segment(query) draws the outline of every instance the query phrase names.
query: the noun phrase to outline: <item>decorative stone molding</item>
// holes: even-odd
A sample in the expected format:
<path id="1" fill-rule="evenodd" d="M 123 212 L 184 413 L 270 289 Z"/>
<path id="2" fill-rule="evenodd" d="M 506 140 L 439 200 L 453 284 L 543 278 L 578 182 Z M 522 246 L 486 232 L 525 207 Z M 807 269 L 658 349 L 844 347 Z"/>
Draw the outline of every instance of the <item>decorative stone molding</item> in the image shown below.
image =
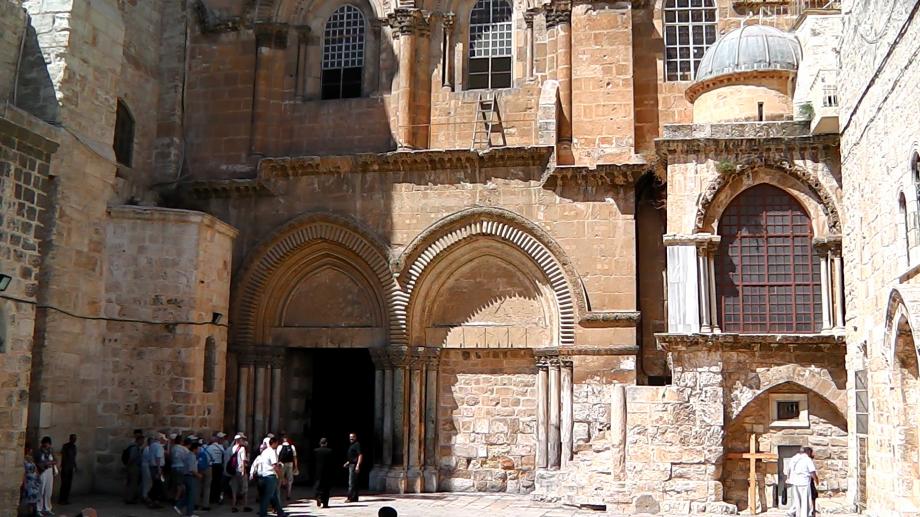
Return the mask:
<path id="1" fill-rule="evenodd" d="M 236 179 L 234 180 L 213 180 L 189 182 L 180 186 L 180 189 L 195 199 L 218 199 L 244 197 L 271 196 L 272 192 L 262 184 L 259 180 L 253 179 Z"/>
<path id="2" fill-rule="evenodd" d="M 658 333 L 655 335 L 659 350 L 671 352 L 682 351 L 739 351 L 751 353 L 762 352 L 777 352 L 810 351 L 834 353 L 845 353 L 845 336 L 836 334 L 737 334 L 733 333 L 703 334 L 680 334 Z"/>
<path id="3" fill-rule="evenodd" d="M 817 252 L 824 255 L 830 253 L 835 253 L 839 254 L 842 248 L 842 235 L 836 234 L 838 235 L 831 235 L 825 238 L 817 238 L 813 239 L 813 244 Z"/>
<path id="4" fill-rule="evenodd" d="M 796 75 L 796 71 L 792 70 L 753 70 L 749 71 L 741 71 L 715 76 L 693 83 L 685 92 L 685 96 L 691 104 L 702 94 L 706 92 L 720 87 L 732 85 L 746 85 L 761 81 L 776 80 L 790 80 Z"/>
<path id="5" fill-rule="evenodd" d="M 546 25 L 547 30 L 551 29 L 561 24 L 571 24 L 571 2 L 567 0 L 555 0 L 545 6 Z"/>
<path id="6" fill-rule="evenodd" d="M 604 328 L 637 327 L 641 319 L 641 313 L 638 311 L 591 311 L 583 316 L 579 322 L 582 327 Z"/>
<path id="7" fill-rule="evenodd" d="M 592 168 L 577 166 L 558 166 L 549 171 L 544 181 L 544 187 L 551 188 L 569 182 L 580 185 L 605 187 L 634 185 L 646 172 L 652 171 L 652 166 L 648 164 L 602 164 Z"/>
<path id="8" fill-rule="evenodd" d="M 388 22 L 393 31 L 394 36 L 407 35 L 411 34 L 418 35 L 428 35 L 430 32 L 430 13 L 421 9 L 413 8 L 397 8 L 387 15 Z"/>
<path id="9" fill-rule="evenodd" d="M 265 287 L 273 272 L 283 265 L 286 259 L 302 247 L 312 242 L 323 241 L 331 242 L 359 256 L 376 276 L 383 293 L 391 336 L 391 343 L 404 343 L 405 314 L 394 311 L 396 301 L 402 299 L 400 288 L 389 268 L 386 258 L 386 245 L 376 239 L 356 222 L 341 216 L 325 213 L 313 213 L 298 217 L 285 224 L 269 238 L 253 250 L 234 285 L 234 305 L 233 331 L 235 341 L 244 345 L 255 344 L 260 302 Z"/>
<path id="10" fill-rule="evenodd" d="M 828 222 L 828 229 L 831 234 L 839 234 L 841 230 L 841 220 L 836 206 L 836 202 L 831 192 L 825 187 L 816 173 L 789 161 L 783 160 L 767 160 L 760 156 L 752 156 L 747 158 L 732 171 L 720 174 L 707 185 L 700 195 L 695 220 L 694 233 L 703 233 L 707 216 L 711 205 L 721 191 L 735 179 L 757 169 L 771 169 L 790 176 L 806 186 L 819 201 Z"/>
<path id="11" fill-rule="evenodd" d="M 839 146 L 839 136 L 831 134 L 811 135 L 809 122 L 797 121 L 779 121 L 775 122 L 742 123 L 734 122 L 703 124 L 669 124 L 664 126 L 662 138 L 656 139 L 656 149 L 659 157 L 665 157 L 669 154 L 691 154 L 702 151 L 717 151 L 733 148 L 755 150 L 769 148 L 777 148 L 784 149 L 789 147 L 806 148 L 828 147 L 835 148 Z"/>
<path id="12" fill-rule="evenodd" d="M 496 238 L 517 248 L 530 258 L 544 274 L 554 293 L 559 319 L 559 345 L 573 345 L 575 336 L 576 301 L 572 293 L 581 291 L 573 289 L 569 282 L 575 279 L 574 269 L 565 259 L 561 249 L 544 232 L 528 221 L 508 211 L 499 209 L 474 209 L 464 211 L 444 219 L 423 232 L 410 244 L 397 262 L 396 266 L 406 299 L 397 300 L 397 311 L 404 315 L 410 304 L 418 281 L 435 258 L 462 241 L 478 237 L 489 237 Z M 584 300 L 577 300 L 580 312 L 584 312 Z"/>
<path id="13" fill-rule="evenodd" d="M 563 356 L 567 357 L 584 356 L 626 356 L 638 354 L 641 348 L 637 345 L 613 344 L 615 345 L 588 347 L 590 346 L 558 347 L 552 347 L 533 349 L 534 357 L 539 361 L 551 357 Z"/>

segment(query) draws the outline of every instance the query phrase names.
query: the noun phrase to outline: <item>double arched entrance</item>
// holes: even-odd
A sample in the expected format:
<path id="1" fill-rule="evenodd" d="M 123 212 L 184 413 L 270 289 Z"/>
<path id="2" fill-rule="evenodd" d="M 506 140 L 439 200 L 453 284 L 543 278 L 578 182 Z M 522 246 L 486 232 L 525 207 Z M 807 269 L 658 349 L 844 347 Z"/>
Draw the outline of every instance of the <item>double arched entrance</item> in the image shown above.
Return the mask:
<path id="1" fill-rule="evenodd" d="M 234 287 L 228 384 L 228 423 L 257 436 L 284 429 L 308 451 L 324 435 L 343 450 L 348 432 L 358 432 L 368 460 L 374 460 L 366 482 L 377 490 L 417 492 L 458 489 L 530 491 L 539 450 L 561 450 L 536 443 L 562 439 L 540 431 L 555 428 L 537 410 L 539 397 L 548 398 L 545 385 L 541 391 L 534 349 L 549 349 L 574 342 L 575 301 L 566 269 L 570 267 L 550 238 L 521 218 L 502 211 L 474 210 L 446 218 L 421 234 L 391 261 L 389 246 L 353 220 L 327 214 L 312 214 L 292 220 L 251 253 Z"/>

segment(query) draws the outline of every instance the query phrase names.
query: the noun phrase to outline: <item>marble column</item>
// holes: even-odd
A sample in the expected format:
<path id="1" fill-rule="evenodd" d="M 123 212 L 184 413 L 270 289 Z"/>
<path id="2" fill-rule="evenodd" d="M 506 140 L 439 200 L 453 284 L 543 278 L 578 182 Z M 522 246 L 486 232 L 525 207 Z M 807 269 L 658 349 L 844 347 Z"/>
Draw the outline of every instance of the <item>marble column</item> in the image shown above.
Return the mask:
<path id="1" fill-rule="evenodd" d="M 533 23 L 535 12 L 534 10 L 527 10 L 524 14 L 524 19 L 526 27 L 525 38 L 525 79 L 530 80 L 534 79 L 534 36 Z"/>
<path id="2" fill-rule="evenodd" d="M 282 394 L 283 372 L 280 361 L 276 360 L 272 366 L 271 371 L 271 403 L 270 426 L 272 432 L 277 433 L 281 431 L 281 408 Z M 280 359 L 283 361 L 283 357 Z"/>
<path id="3" fill-rule="evenodd" d="M 831 288 L 830 283 L 830 277 L 828 273 L 828 254 L 826 248 L 819 248 L 820 259 L 821 292 L 822 314 L 822 332 L 829 332 L 832 326 L 831 319 L 831 300 L 829 294 Z"/>
<path id="4" fill-rule="evenodd" d="M 371 491 L 385 491 L 385 482 L 388 466 L 383 459 L 387 456 L 386 448 L 390 445 L 386 440 L 385 426 L 387 422 L 386 413 L 389 409 L 387 405 L 386 374 L 387 370 L 386 351 L 382 348 L 371 348 L 370 353 L 375 366 L 374 389 L 374 450 L 373 467 L 369 475 L 369 483 Z"/>
<path id="5" fill-rule="evenodd" d="M 702 245 L 697 247 L 698 270 L 699 294 L 699 302 L 701 318 L 700 332 L 704 333 L 708 333 L 712 332 L 711 319 L 710 289 L 709 288 L 710 279 L 709 274 L 709 261 L 706 246 Z"/>
<path id="6" fill-rule="evenodd" d="M 443 58 L 443 62 L 444 78 L 443 87 L 447 88 L 452 91 L 454 88 L 455 62 L 453 49 L 454 45 L 454 34 L 453 36 L 455 17 L 454 13 L 444 13 L 442 20 L 442 25 L 444 36 L 443 40 L 444 46 L 442 54 Z"/>
<path id="7" fill-rule="evenodd" d="M 711 328 L 713 333 L 721 333 L 718 312 L 718 305 L 716 293 L 715 259 L 719 244 L 718 240 L 710 241 L 707 255 L 708 283 L 707 287 L 709 291 L 710 317 Z"/>
<path id="8" fill-rule="evenodd" d="M 843 331 L 844 327 L 844 316 L 843 307 L 844 303 L 843 298 L 844 294 L 843 289 L 843 273 L 842 258 L 839 249 L 834 251 L 833 260 L 833 273 L 834 277 L 833 288 L 833 293 L 835 316 L 834 329 L 838 331 Z"/>
<path id="9" fill-rule="evenodd" d="M 393 414 L 392 431 L 393 451 L 392 462 L 387 477 L 386 487 L 388 492 L 406 493 L 406 474 L 408 441 L 409 435 L 407 431 L 408 423 L 407 412 L 409 401 L 409 394 L 408 349 L 404 347 L 392 347 L 390 351 L 389 360 L 393 366 Z"/>
<path id="10" fill-rule="evenodd" d="M 247 433 L 251 433 L 249 423 L 249 407 L 251 398 L 250 393 L 251 372 L 252 368 L 251 364 L 240 363 L 238 368 L 237 389 L 237 431 L 241 431 Z"/>
<path id="11" fill-rule="evenodd" d="M 561 381 L 561 427 L 560 431 L 561 443 L 561 466 L 565 468 L 572 459 L 573 453 L 573 364 L 572 360 L 562 360 L 560 373 Z"/>
<path id="12" fill-rule="evenodd" d="M 560 378 L 560 364 L 559 360 L 554 358 L 550 360 L 549 371 L 549 388 L 548 407 L 549 421 L 547 442 L 548 458 L 549 468 L 558 469 L 560 465 L 561 450 L 560 421 L 560 397 L 561 393 Z"/>
<path id="13" fill-rule="evenodd" d="M 393 461 L 393 444 L 394 440 L 393 431 L 393 420 L 394 406 L 393 402 L 394 370 L 389 364 L 384 371 L 383 421 L 383 445 L 381 453 L 381 461 L 384 466 L 388 467 L 392 465 Z"/>
<path id="14" fill-rule="evenodd" d="M 554 0 L 547 7 L 546 21 L 548 30 L 555 30 L 556 62 L 556 77 L 559 82 L 560 111 L 557 132 L 560 150 L 570 155 L 572 142 L 572 57 L 571 4 L 566 0 Z"/>
<path id="15" fill-rule="evenodd" d="M 548 468 L 548 446 L 547 441 L 548 419 L 547 410 L 548 388 L 548 363 L 545 357 L 540 357 L 537 361 L 537 414 L 536 437 L 537 442 L 536 451 L 536 468 Z"/>
<path id="16" fill-rule="evenodd" d="M 611 416 L 610 437 L 612 457 L 611 471 L 614 481 L 626 481 L 626 454 L 627 432 L 627 421 L 626 398 L 625 388 L 623 384 L 617 383 L 613 387 L 611 406 Z"/>
<path id="17" fill-rule="evenodd" d="M 425 389 L 424 469 L 423 474 L 424 482 L 423 491 L 428 492 L 437 492 L 439 483 L 437 453 L 438 402 L 439 396 L 438 376 L 439 368 L 440 348 L 433 347 L 426 350 Z"/>
<path id="18" fill-rule="evenodd" d="M 407 484 L 406 491 L 410 493 L 422 493 L 422 486 L 421 467 L 423 440 L 422 430 L 423 420 L 423 409 L 422 405 L 423 397 L 422 389 L 424 385 L 422 381 L 424 364 L 420 356 L 422 350 L 414 349 L 410 360 L 409 369 L 409 397 L 408 420 L 408 435 Z"/>
<path id="19" fill-rule="evenodd" d="M 254 422 L 253 427 L 253 436 L 249 436 L 251 440 L 261 439 L 266 433 L 266 423 L 265 413 L 267 412 L 266 401 L 266 366 L 262 364 L 256 364 L 255 369 Z"/>

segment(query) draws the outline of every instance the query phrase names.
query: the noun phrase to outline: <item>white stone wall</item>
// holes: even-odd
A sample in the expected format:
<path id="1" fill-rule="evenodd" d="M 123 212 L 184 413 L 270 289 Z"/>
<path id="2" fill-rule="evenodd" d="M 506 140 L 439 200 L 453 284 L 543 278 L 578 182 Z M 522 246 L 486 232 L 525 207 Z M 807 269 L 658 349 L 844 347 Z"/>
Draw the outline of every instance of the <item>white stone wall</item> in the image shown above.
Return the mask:
<path id="1" fill-rule="evenodd" d="M 911 275 L 898 279 L 907 271 L 905 235 L 897 198 L 902 191 L 908 201 L 908 212 L 916 212 L 916 194 L 909 172 L 911 154 L 920 140 L 920 99 L 916 82 L 920 77 L 920 17 L 916 1 L 883 0 L 872 2 L 845 0 L 843 4 L 845 45 L 842 52 L 841 113 L 841 154 L 844 183 L 847 187 L 844 197 L 845 212 L 849 214 L 844 227 L 844 257 L 846 284 L 849 389 L 853 390 L 853 371 L 869 367 L 870 407 L 868 485 L 868 512 L 874 515 L 888 515 L 908 510 L 917 503 L 898 489 L 897 466 L 900 461 L 911 461 L 894 454 L 899 441 L 903 439 L 894 427 L 878 418 L 880 410 L 902 395 L 892 383 L 892 365 L 884 358 L 886 347 L 885 313 L 891 290 L 900 283 L 916 284 L 918 280 Z M 854 402 L 850 396 L 850 492 L 854 498 L 857 484 Z M 906 307 L 914 314 L 920 307 Z"/>

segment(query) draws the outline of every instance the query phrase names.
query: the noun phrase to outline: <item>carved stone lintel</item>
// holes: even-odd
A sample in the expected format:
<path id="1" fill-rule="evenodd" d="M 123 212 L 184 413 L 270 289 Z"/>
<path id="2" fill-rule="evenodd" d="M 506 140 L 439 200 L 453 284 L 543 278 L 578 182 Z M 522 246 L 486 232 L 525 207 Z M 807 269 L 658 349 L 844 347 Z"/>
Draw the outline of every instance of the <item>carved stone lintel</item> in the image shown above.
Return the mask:
<path id="1" fill-rule="evenodd" d="M 571 2 L 564 0 L 558 0 L 552 2 L 546 6 L 546 22 L 547 30 L 562 24 L 571 24 Z"/>
<path id="2" fill-rule="evenodd" d="M 289 28 L 288 24 L 269 22 L 259 22 L 253 25 L 253 29 L 256 36 L 257 46 L 261 48 L 283 49 L 287 47 L 288 32 Z"/>
<path id="3" fill-rule="evenodd" d="M 394 30 L 394 36 L 414 34 L 415 35 L 428 35 L 430 32 L 430 13 L 421 9 L 407 8 L 398 8 L 388 15 L 389 26 Z"/>

